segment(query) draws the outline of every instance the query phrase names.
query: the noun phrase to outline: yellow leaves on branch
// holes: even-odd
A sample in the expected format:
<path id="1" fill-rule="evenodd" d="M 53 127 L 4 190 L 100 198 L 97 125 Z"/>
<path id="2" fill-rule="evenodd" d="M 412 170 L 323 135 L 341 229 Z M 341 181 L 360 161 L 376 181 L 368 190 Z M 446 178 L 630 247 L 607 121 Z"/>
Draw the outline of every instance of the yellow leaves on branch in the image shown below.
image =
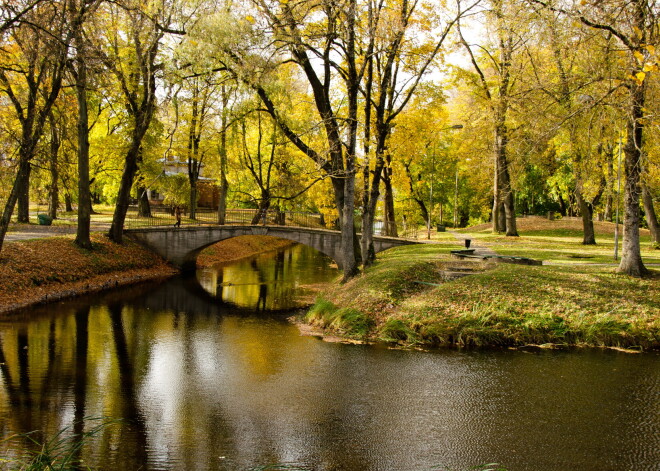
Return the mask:
<path id="1" fill-rule="evenodd" d="M 658 58 L 655 46 L 650 44 L 646 45 L 642 45 L 642 49 L 633 51 L 633 55 L 636 61 L 636 65 L 640 70 L 637 72 L 628 76 L 629 79 L 640 85 L 643 83 L 649 73 L 658 71 Z"/>

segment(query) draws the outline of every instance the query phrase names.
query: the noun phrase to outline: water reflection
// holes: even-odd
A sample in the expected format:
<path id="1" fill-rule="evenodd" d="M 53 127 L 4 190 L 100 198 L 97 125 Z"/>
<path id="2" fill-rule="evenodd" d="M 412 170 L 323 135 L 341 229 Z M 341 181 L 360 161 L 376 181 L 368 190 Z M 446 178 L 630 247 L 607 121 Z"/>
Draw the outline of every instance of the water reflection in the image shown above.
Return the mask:
<path id="1" fill-rule="evenodd" d="M 607 352 L 422 352 L 330 344 L 301 335 L 279 315 L 255 311 L 257 300 L 246 302 L 243 308 L 212 295 L 192 279 L 177 278 L 166 283 L 117 291 L 103 297 L 43 307 L 0 326 L 0 431 L 3 437 L 39 429 L 49 435 L 69 425 L 68 435 L 82 431 L 81 417 L 122 417 L 124 422 L 106 428 L 80 451 L 85 463 L 104 469 L 240 470 L 271 463 L 295 462 L 316 470 L 429 470 L 435 465 L 458 469 L 499 460 L 512 470 L 656 470 L 660 455 L 657 445 L 660 437 L 660 362 L 656 354 L 629 355 Z M 28 448 L 27 440 L 0 441 L 0 456 L 17 457 Z M 250 265 L 245 279 L 260 280 Z"/>
<path id="2" fill-rule="evenodd" d="M 267 310 L 274 311 L 294 308 L 300 305 L 296 298 L 299 286 L 324 282 L 336 275 L 337 271 L 329 266 L 331 261 L 328 257 L 303 245 L 297 245 L 274 253 L 269 253 L 235 263 L 224 264 L 198 271 L 197 276 L 200 285 L 213 297 L 234 305 L 259 311 Z"/>

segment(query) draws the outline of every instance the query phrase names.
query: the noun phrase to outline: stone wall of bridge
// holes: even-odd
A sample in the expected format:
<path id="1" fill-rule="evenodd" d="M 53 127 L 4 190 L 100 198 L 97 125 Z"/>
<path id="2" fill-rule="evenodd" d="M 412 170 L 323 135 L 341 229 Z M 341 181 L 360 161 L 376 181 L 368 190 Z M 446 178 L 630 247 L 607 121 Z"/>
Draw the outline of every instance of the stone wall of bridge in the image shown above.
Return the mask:
<path id="1" fill-rule="evenodd" d="M 337 231 L 286 226 L 210 226 L 178 227 L 154 227 L 142 229 L 129 229 L 124 232 L 184 271 L 195 270 L 197 255 L 205 248 L 217 242 L 238 236 L 253 235 L 265 235 L 287 239 L 298 242 L 311 247 L 331 257 L 341 269 L 342 264 L 341 249 L 341 233 Z M 395 246 L 413 244 L 418 242 L 401 239 L 385 237 L 374 237 L 374 246 L 376 253 Z"/>

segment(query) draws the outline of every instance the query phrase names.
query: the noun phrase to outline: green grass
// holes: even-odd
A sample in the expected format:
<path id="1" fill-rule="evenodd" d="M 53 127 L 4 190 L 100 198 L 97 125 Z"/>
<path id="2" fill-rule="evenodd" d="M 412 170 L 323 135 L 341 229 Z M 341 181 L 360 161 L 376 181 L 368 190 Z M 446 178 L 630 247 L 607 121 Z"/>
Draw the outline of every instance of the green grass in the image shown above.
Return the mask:
<path id="1" fill-rule="evenodd" d="M 84 444 L 109 426 L 118 422 L 118 420 L 101 417 L 99 418 L 84 418 L 83 422 L 89 424 L 88 430 L 78 435 L 69 433 L 73 426 L 63 428 L 53 435 L 42 440 L 36 438 L 37 432 L 18 434 L 8 437 L 4 441 L 20 440 L 28 443 L 32 447 L 27 456 L 21 460 L 4 460 L 0 458 L 0 463 L 6 463 L 11 465 L 11 469 L 26 471 L 77 471 L 81 469 L 92 469 L 84 464 L 80 456 Z"/>
<path id="2" fill-rule="evenodd" d="M 349 308 L 340 308 L 330 302 L 323 299 L 318 299 L 315 304 L 309 311 L 305 317 L 305 321 L 311 324 L 345 336 L 349 338 L 364 338 L 370 331 L 373 326 L 373 321 L 370 317 L 355 309 Z"/>
<path id="3" fill-rule="evenodd" d="M 454 261 L 448 252 L 461 246 L 461 241 L 448 239 L 443 233 L 440 244 L 399 247 L 382 253 L 374 265 L 348 284 L 331 286 L 312 310 L 338 312 L 348 308 L 360 322 L 360 332 L 368 325 L 367 338 L 408 345 L 459 346 L 583 345 L 618 347 L 632 349 L 660 349 L 660 271 L 652 269 L 650 278 L 639 279 L 616 273 L 611 254 L 612 245 L 583 246 L 574 229 L 551 229 L 521 232 L 522 237 L 512 238 L 494 234 L 464 231 L 463 235 L 473 236 L 477 245 L 488 245 L 499 254 L 522 256 L 551 261 L 552 265 L 532 266 Z M 445 282 L 442 272 L 461 264 L 475 268 L 475 275 Z M 650 248 L 650 240 L 646 238 L 643 248 L 644 261 L 649 265 L 660 261 L 660 251 Z M 333 327 L 330 321 L 315 322 L 322 327 Z M 341 330 L 351 331 L 345 318 Z M 368 324 L 358 313 L 373 321 Z M 597 234 L 603 241 L 608 234 Z"/>

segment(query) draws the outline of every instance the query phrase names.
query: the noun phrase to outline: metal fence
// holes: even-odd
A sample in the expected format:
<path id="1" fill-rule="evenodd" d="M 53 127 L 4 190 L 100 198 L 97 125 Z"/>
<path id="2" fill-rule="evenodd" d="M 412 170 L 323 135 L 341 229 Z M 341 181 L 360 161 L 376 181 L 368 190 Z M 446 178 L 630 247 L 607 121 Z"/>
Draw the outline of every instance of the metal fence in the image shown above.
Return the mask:
<path id="1" fill-rule="evenodd" d="M 282 211 L 270 210 L 260 213 L 257 219 L 258 209 L 226 209 L 224 225 L 254 225 L 255 219 L 257 225 L 278 226 L 289 226 L 313 228 L 327 228 L 323 223 L 322 215 L 316 213 L 293 211 Z M 151 207 L 150 216 L 140 216 L 137 207 L 133 205 L 128 208 L 124 226 L 127 229 L 134 229 L 146 227 L 161 227 L 174 226 L 176 223 L 175 208 L 164 206 Z M 402 228 L 398 228 L 392 223 L 385 223 L 377 220 L 374 224 L 374 235 L 408 238 L 418 238 L 420 232 L 418 227 L 412 225 Z M 193 219 L 187 211 L 182 211 L 181 218 L 181 226 L 218 225 L 218 211 L 207 208 L 198 208 Z M 361 231 L 359 218 L 356 222 L 356 230 Z"/>
<path id="2" fill-rule="evenodd" d="M 291 211 L 282 211 L 270 210 L 260 213 L 255 209 L 226 209 L 224 225 L 253 225 L 255 220 L 257 225 L 270 225 L 291 226 L 315 228 L 323 228 L 321 214 Z M 126 215 L 124 227 L 128 229 L 162 226 L 172 226 L 176 224 L 175 209 L 170 207 L 152 207 L 149 216 L 140 216 L 137 206 L 130 206 Z M 181 212 L 181 226 L 218 225 L 218 211 L 207 208 L 197 208 L 194 219 L 186 210 Z"/>

